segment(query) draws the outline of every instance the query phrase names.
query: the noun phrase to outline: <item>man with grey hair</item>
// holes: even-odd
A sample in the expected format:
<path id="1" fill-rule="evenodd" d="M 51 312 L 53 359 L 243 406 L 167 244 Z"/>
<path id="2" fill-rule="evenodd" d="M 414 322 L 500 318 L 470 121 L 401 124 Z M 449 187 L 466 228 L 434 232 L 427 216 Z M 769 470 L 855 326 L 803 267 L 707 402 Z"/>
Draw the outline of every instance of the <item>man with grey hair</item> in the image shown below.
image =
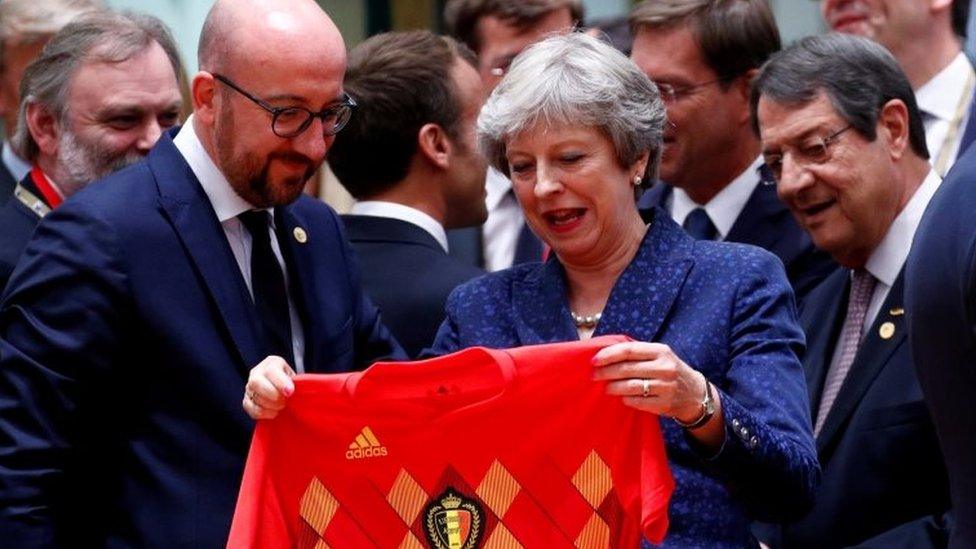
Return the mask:
<path id="1" fill-rule="evenodd" d="M 445 7 L 444 18 L 449 33 L 469 47 L 478 56 L 478 67 L 487 97 L 504 76 L 513 59 L 525 48 L 551 34 L 568 31 L 583 18 L 582 0 L 449 0 Z M 541 260 L 542 256 L 542 245 L 526 223 L 509 180 L 492 167 L 486 178 L 486 204 L 489 216 L 481 227 L 453 230 L 448 233 L 451 255 L 468 263 L 493 271 L 507 268 L 516 263 Z"/>
<path id="2" fill-rule="evenodd" d="M 180 65 L 174 41 L 163 24 L 152 16 L 99 11 L 79 17 L 55 35 L 24 73 L 18 129 L 12 141 L 15 152 L 34 167 L 14 189 L 14 197 L 0 211 L 0 287 L 4 286 L 37 224 L 44 215 L 90 182 L 144 158 L 163 131 L 178 123 L 181 101 L 178 80 Z"/>
<path id="3" fill-rule="evenodd" d="M 665 2 L 651 0 L 636 6 L 629 17 L 635 33 L 631 58 L 660 88 L 667 108 L 669 124 L 665 134 L 660 173 L 661 181 L 640 198 L 639 206 L 646 211 L 660 206 L 694 238 L 753 244 L 774 253 L 783 263 L 799 301 L 836 267 L 827 254 L 816 248 L 776 195 L 776 187 L 761 161 L 759 140 L 750 127 L 749 90 L 758 69 L 780 46 L 780 38 L 768 0 L 672 0 Z"/>
<path id="4" fill-rule="evenodd" d="M 956 160 L 976 138 L 976 117 L 972 116 L 973 106 L 976 102 L 976 72 L 963 50 L 971 0 L 820 0 L 821 10 L 826 21 L 832 30 L 861 36 L 874 40 L 888 49 L 898 61 L 913 87 L 922 116 L 931 162 L 939 175 L 943 178 Z"/>
<path id="5" fill-rule="evenodd" d="M 362 368 L 378 359 L 403 357 L 362 288 L 337 216 L 324 204 L 301 193 L 352 112 L 353 103 L 342 91 L 346 49 L 338 29 L 314 0 L 217 0 L 206 19 L 199 44 L 200 68 L 192 83 L 193 114 L 182 128 L 164 133 L 145 159 L 85 188 L 41 220 L 7 286 L 0 309 L 0 543 L 12 547 L 224 547 L 254 425 L 241 408 L 247 371 L 257 364 L 290 391 L 294 372 L 334 372 Z M 244 406 L 251 411 L 263 410 L 268 403 L 249 389 Z"/>
<path id="6" fill-rule="evenodd" d="M 941 180 L 929 163 L 921 117 L 910 83 L 892 56 L 883 47 L 867 39 L 835 33 L 806 39 L 772 57 L 756 79 L 751 104 L 766 163 L 776 178 L 779 195 L 819 247 L 828 252 L 844 268 L 831 275 L 807 297 L 799 316 L 808 340 L 804 361 L 818 455 L 824 475 L 813 511 L 796 522 L 770 527 L 766 534 L 773 547 L 808 548 L 862 546 L 875 547 L 944 547 L 946 534 L 943 515 L 950 508 L 946 471 L 931 419 L 922 396 L 906 337 L 903 267 L 921 216 Z"/>
<path id="7" fill-rule="evenodd" d="M 30 163 L 14 151 L 9 143 L 15 132 L 20 104 L 19 86 L 25 69 L 39 53 L 47 41 L 70 21 L 80 14 L 103 7 L 101 0 L 3 0 L 0 4 L 0 119 L 3 123 L 5 137 L 2 149 L 2 161 L 0 165 L 0 204 L 5 203 L 12 195 L 15 185 L 30 171 Z"/>

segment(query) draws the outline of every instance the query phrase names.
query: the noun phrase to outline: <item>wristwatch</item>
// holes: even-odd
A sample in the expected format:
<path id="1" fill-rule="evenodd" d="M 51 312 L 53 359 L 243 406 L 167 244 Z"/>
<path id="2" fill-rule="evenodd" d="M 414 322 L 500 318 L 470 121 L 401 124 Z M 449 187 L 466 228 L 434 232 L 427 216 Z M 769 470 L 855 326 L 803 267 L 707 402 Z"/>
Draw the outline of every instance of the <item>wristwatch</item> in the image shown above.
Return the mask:
<path id="1" fill-rule="evenodd" d="M 715 403 L 713 395 L 711 383 L 706 379 L 706 388 L 700 404 L 701 408 L 701 412 L 700 416 L 690 423 L 685 423 L 675 418 L 673 418 L 676 423 L 683 428 L 689 430 L 695 430 L 704 426 L 711 418 L 715 412 Z"/>

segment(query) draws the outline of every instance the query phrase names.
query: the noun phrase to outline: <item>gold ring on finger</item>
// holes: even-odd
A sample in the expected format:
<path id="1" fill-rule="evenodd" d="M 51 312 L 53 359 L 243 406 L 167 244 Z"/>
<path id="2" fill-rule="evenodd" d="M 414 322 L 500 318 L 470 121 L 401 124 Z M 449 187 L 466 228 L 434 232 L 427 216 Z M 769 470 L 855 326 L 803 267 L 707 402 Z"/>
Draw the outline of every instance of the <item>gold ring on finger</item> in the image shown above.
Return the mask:
<path id="1" fill-rule="evenodd" d="M 641 379 L 641 389 L 642 391 L 641 396 L 645 398 L 650 396 L 650 379 Z"/>

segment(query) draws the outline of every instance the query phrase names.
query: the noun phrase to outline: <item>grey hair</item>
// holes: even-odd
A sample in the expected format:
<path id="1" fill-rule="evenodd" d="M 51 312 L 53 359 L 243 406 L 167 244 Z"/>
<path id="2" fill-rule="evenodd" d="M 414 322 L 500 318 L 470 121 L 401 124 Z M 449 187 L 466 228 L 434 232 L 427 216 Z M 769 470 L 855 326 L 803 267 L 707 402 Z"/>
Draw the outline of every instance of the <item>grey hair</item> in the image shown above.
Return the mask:
<path id="1" fill-rule="evenodd" d="M 27 67 L 20 85 L 21 102 L 18 115 L 18 127 L 10 143 L 19 156 L 32 162 L 40 151 L 26 124 L 26 114 L 29 104 L 41 104 L 57 119 L 64 124 L 67 120 L 69 89 L 73 76 L 84 62 L 121 63 L 144 52 L 154 43 L 159 44 L 168 57 L 178 83 L 182 80 L 183 69 L 175 42 L 167 27 L 156 17 L 128 12 L 120 13 L 103 10 L 81 16 L 67 25 L 48 42 L 36 60 Z"/>
<path id="2" fill-rule="evenodd" d="M 908 107 L 909 143 L 914 152 L 924 159 L 929 158 L 922 118 L 910 83 L 894 57 L 883 46 L 863 37 L 838 33 L 829 34 L 807 37 L 771 57 L 754 81 L 750 103 L 754 130 L 759 135 L 761 131 L 757 118 L 758 103 L 762 96 L 776 102 L 803 106 L 814 101 L 821 92 L 825 93 L 836 112 L 859 133 L 872 142 L 877 136 L 877 122 L 883 106 L 893 99 L 899 99 Z"/>
<path id="3" fill-rule="evenodd" d="M 104 8 L 104 3 L 100 0 L 1 0 L 0 5 L 0 63 L 3 58 L 3 49 L 10 43 L 26 43 L 48 38 L 59 31 L 74 18 L 86 12 Z"/>
<path id="4" fill-rule="evenodd" d="M 656 178 L 662 142 L 666 111 L 655 84 L 628 58 L 602 40 L 580 33 L 552 36 L 528 48 L 515 59 L 507 74 L 490 96 L 480 114 L 478 121 L 479 144 L 491 164 L 500 171 L 508 175 L 505 140 L 541 122 L 547 125 L 568 124 L 591 126 L 603 132 L 612 142 L 619 162 L 624 166 L 630 166 L 646 152 L 650 155 L 645 180 Z"/>

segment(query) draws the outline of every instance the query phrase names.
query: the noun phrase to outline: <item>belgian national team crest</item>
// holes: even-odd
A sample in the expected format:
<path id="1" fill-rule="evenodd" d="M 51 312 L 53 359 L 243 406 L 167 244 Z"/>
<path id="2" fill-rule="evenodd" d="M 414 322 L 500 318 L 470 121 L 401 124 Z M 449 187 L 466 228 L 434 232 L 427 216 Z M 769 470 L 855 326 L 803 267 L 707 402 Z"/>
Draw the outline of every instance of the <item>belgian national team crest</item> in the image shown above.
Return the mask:
<path id="1" fill-rule="evenodd" d="M 449 486 L 445 491 L 427 506 L 424 511 L 425 529 L 426 538 L 431 547 L 438 549 L 473 549 L 477 547 L 483 534 L 484 512 L 477 501 L 464 497 Z"/>

